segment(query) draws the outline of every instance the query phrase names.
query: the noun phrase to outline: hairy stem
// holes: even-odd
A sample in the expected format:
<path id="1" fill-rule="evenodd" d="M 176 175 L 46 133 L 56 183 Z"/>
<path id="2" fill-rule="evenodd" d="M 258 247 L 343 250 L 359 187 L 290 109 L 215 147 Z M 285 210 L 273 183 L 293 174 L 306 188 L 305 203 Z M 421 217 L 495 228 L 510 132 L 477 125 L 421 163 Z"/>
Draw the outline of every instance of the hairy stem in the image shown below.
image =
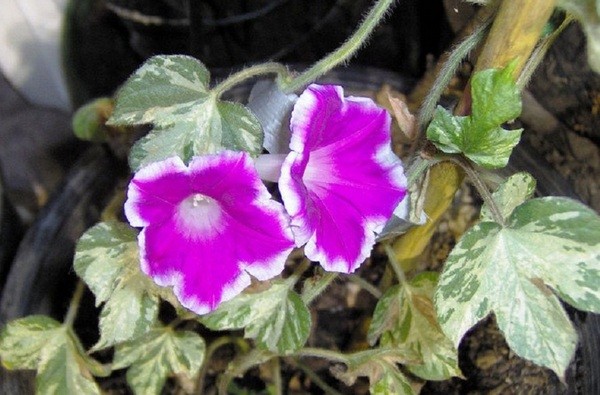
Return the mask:
<path id="1" fill-rule="evenodd" d="M 290 73 L 286 66 L 275 62 L 270 62 L 249 67 L 231 75 L 216 86 L 212 90 L 218 99 L 223 93 L 224 93 L 236 85 L 256 76 L 268 74 L 277 74 L 278 77 L 284 81 L 290 78 Z"/>
<path id="2" fill-rule="evenodd" d="M 314 286 L 304 288 L 302 294 L 302 299 L 305 304 L 308 305 L 326 289 L 330 284 L 334 280 L 338 277 L 337 273 L 326 272 L 318 279 L 317 279 Z"/>
<path id="3" fill-rule="evenodd" d="M 389 244 L 385 243 L 384 248 L 388 257 L 388 259 L 400 284 L 404 286 L 408 283 L 403 269 L 400 263 L 397 258 L 394 250 Z"/>
<path id="4" fill-rule="evenodd" d="M 326 359 L 331 361 L 344 363 L 347 364 L 349 359 L 344 354 L 334 351 L 325 349 L 317 348 L 306 347 L 301 349 L 294 353 L 294 356 L 299 357 L 313 357 Z"/>
<path id="5" fill-rule="evenodd" d="M 473 166 L 468 160 L 461 156 L 452 156 L 448 159 L 458 165 L 464 170 L 467 176 L 471 181 L 484 201 L 488 206 L 495 222 L 503 226 L 506 226 L 505 220 L 492 195 L 487 187 Z"/>
<path id="6" fill-rule="evenodd" d="M 381 298 L 382 294 L 381 290 L 358 275 L 354 274 L 353 274 L 349 276 L 349 280 L 360 286 L 362 288 L 368 292 L 373 296 L 378 299 Z"/>
<path id="7" fill-rule="evenodd" d="M 316 63 L 307 70 L 289 82 L 282 85 L 282 90 L 287 93 L 296 91 L 311 83 L 321 76 L 335 67 L 349 60 L 364 44 L 368 38 L 394 4 L 395 0 L 378 0 L 368 13 L 354 34 L 343 44 L 339 48 Z"/>
<path id="8" fill-rule="evenodd" d="M 487 18 L 471 35 L 467 37 L 453 48 L 449 54 L 446 61 L 440 70 L 431 89 L 425 99 L 420 109 L 418 116 L 418 123 L 420 130 L 432 119 L 436 106 L 442 94 L 455 74 L 462 61 L 466 58 L 476 45 L 481 42 L 491 24 L 491 18 Z"/>

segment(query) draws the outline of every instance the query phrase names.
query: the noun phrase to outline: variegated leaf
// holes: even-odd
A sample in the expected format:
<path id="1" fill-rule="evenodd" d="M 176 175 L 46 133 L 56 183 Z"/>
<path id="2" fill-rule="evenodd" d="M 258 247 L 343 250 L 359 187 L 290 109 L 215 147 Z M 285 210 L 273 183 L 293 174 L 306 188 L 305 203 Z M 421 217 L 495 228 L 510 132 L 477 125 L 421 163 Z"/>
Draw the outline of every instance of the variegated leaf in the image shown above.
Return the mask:
<path id="1" fill-rule="evenodd" d="M 369 343 L 374 344 L 380 336 L 380 342 L 382 346 L 392 347 L 402 345 L 411 349 L 421 358 L 422 363 L 406 365 L 413 374 L 427 380 L 442 380 L 462 375 L 458 365 L 458 358 L 457 349 L 441 330 L 438 324 L 432 300 L 438 277 L 438 273 L 426 272 L 418 275 L 404 286 L 397 285 L 390 288 L 379 301 L 376 307 L 368 335 Z"/>
<path id="2" fill-rule="evenodd" d="M 152 162 L 159 161 L 177 155 L 187 162 L 192 156 L 218 152 L 225 149 L 245 151 L 258 156 L 262 148 L 263 133 L 257 118 L 241 104 L 221 101 L 209 88 L 209 72 L 200 62 L 190 56 L 172 55 L 166 56 L 160 55 L 150 59 L 135 72 L 118 92 L 115 109 L 108 123 L 116 125 L 151 124 L 155 127 L 134 145 L 130 155 L 130 165 L 135 170 Z"/>
<path id="3" fill-rule="evenodd" d="M 182 375 L 189 379 L 193 378 L 198 372 L 204 360 L 205 346 L 204 340 L 196 333 L 188 331 L 176 331 L 168 327 L 159 327 L 151 330 L 143 336 L 132 341 L 117 346 L 113 364 L 114 369 L 129 367 L 126 377 L 128 383 L 136 394 L 160 394 L 168 377 L 174 375 Z"/>
<path id="4" fill-rule="evenodd" d="M 402 347 L 394 347 L 392 348 L 377 348 L 346 355 L 346 369 L 340 369 L 337 365 L 331 369 L 332 374 L 347 385 L 353 385 L 358 377 L 368 377 L 370 384 L 370 390 L 371 394 L 385 395 L 411 395 L 415 393 L 408 379 L 399 368 L 397 364 L 404 364 L 414 362 L 415 354 Z"/>
<path id="5" fill-rule="evenodd" d="M 94 346 L 94 350 L 104 348 L 131 339 L 144 333 L 154 325 L 158 312 L 159 292 L 154 284 L 140 271 L 138 246 L 136 241 L 137 231 L 125 224 L 117 222 L 105 222 L 98 224 L 86 231 L 77 244 L 74 266 L 76 272 L 86 283 L 95 294 L 97 304 L 105 303 L 100 316 L 100 325 L 101 334 L 99 342 Z"/>
<path id="6" fill-rule="evenodd" d="M 305 343 L 310 332 L 311 318 L 308 309 L 298 294 L 293 291 L 287 282 L 274 282 L 269 289 L 260 293 L 248 294 L 242 294 L 231 300 L 222 304 L 218 309 L 202 318 L 201 322 L 212 330 L 244 329 L 246 337 L 255 339 L 261 347 L 282 354 L 291 353 L 301 348 Z"/>
<path id="7" fill-rule="evenodd" d="M 87 355 L 71 328 L 63 325 L 50 317 L 42 316 L 30 316 L 10 322 L 0 335 L 0 357 L 5 368 L 12 369 L 37 369 L 36 386 L 36 393 L 41 394 L 71 395 L 88 394 L 100 394 L 100 390 L 94 381 L 92 375 L 104 377 L 110 374 L 110 370 Z"/>
<path id="8" fill-rule="evenodd" d="M 579 309 L 600 313 L 600 219 L 594 211 L 573 200 L 552 197 L 530 200 L 517 207 L 509 217 L 505 228 L 493 222 L 482 222 L 467 232 L 451 253 L 445 265 L 434 299 L 440 325 L 457 346 L 466 331 L 493 311 L 510 347 L 518 354 L 538 364 L 552 368 L 561 378 L 574 353 L 577 339 L 574 329 L 555 294 Z"/>
<path id="9" fill-rule="evenodd" d="M 492 196 L 503 218 L 507 218 L 517 206 L 521 204 L 533 196 L 536 186 L 536 181 L 531 175 L 525 172 L 521 172 L 512 175 L 494 192 Z M 481 221 L 494 221 L 490 208 L 487 204 L 483 204 L 481 211 Z"/>

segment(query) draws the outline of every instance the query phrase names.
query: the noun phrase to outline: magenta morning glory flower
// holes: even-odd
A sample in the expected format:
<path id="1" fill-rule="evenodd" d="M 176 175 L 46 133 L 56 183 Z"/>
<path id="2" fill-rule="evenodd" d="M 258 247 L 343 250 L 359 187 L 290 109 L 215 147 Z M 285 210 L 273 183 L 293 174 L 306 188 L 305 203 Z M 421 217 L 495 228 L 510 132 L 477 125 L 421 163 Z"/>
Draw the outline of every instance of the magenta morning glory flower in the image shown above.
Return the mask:
<path id="1" fill-rule="evenodd" d="M 289 153 L 282 164 L 279 187 L 285 207 L 291 217 L 291 225 L 298 247 L 306 242 L 305 254 L 311 260 L 320 262 L 324 270 L 351 273 L 368 257 L 375 242 L 375 235 L 381 231 L 395 209 L 406 194 L 406 180 L 401 162 L 392 151 L 390 130 L 391 118 L 385 110 L 377 106 L 371 99 L 354 97 L 344 98 L 342 87 L 330 85 L 323 86 L 312 84 L 304 91 L 294 106 L 290 124 L 292 133 Z"/>
<path id="2" fill-rule="evenodd" d="M 131 225 L 143 228 L 138 236 L 142 270 L 160 286 L 174 286 L 175 295 L 184 306 L 200 315 L 213 310 L 222 302 L 231 299 L 251 283 L 250 274 L 260 280 L 266 280 L 281 273 L 286 259 L 293 247 L 292 235 L 289 229 L 289 219 L 280 203 L 275 202 L 259 178 L 251 160 L 246 153 L 226 151 L 217 154 L 192 158 L 188 168 L 178 156 L 148 165 L 137 172 L 129 185 L 125 213 Z"/>

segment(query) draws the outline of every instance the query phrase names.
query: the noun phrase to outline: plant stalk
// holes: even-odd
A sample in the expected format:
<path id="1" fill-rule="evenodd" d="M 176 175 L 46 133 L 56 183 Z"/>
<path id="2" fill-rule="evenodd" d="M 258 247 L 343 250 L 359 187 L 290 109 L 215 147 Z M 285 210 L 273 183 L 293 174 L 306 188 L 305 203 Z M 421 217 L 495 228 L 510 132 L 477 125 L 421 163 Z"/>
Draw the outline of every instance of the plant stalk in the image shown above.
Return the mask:
<path id="1" fill-rule="evenodd" d="M 358 28 L 352 36 L 337 49 L 319 61 L 288 83 L 284 83 L 281 87 L 284 92 L 289 93 L 299 90 L 313 82 L 321 76 L 335 67 L 349 60 L 365 43 L 368 38 L 394 4 L 395 0 L 378 0 L 368 13 Z"/>
<path id="2" fill-rule="evenodd" d="M 81 300 L 85 290 L 85 284 L 82 280 L 78 280 L 76 287 L 69 305 L 68 310 L 63 321 L 64 325 L 68 327 L 72 327 L 74 323 Z"/>
<path id="3" fill-rule="evenodd" d="M 269 74 L 277 74 L 278 77 L 284 81 L 290 78 L 290 73 L 286 66 L 275 62 L 270 62 L 251 66 L 231 75 L 213 88 L 212 91 L 218 99 L 224 93 L 235 86 L 251 78 L 262 75 Z"/>

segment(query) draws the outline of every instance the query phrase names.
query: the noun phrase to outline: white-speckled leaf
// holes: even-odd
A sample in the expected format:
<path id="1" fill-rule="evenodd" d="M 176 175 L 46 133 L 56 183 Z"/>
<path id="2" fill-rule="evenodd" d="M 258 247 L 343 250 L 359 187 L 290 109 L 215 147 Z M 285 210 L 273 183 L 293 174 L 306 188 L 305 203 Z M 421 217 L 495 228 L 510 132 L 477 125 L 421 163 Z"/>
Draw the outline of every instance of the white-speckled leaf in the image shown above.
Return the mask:
<path id="1" fill-rule="evenodd" d="M 196 333 L 189 331 L 176 331 L 168 327 L 161 327 L 153 329 L 141 337 L 130 342 L 124 343 L 116 347 L 113 368 L 118 369 L 129 367 L 126 377 L 128 383 L 136 394 L 160 394 L 168 377 L 174 375 L 183 376 L 191 380 L 197 374 L 204 360 L 205 348 L 204 340 Z"/>
<path id="2" fill-rule="evenodd" d="M 407 367 L 413 374 L 426 380 L 442 380 L 462 375 L 458 365 L 458 353 L 451 340 L 444 335 L 438 324 L 432 300 L 438 277 L 437 273 L 425 272 L 412 279 L 406 287 L 398 285 L 391 287 L 379 301 L 374 312 L 367 338 L 372 345 L 381 337 L 380 344 L 384 346 L 391 347 L 402 345 L 411 349 L 421 358 L 422 362 L 417 364 L 408 364 Z"/>
<path id="3" fill-rule="evenodd" d="M 248 294 L 242 294 L 231 300 L 222 304 L 218 309 L 202 318 L 201 322 L 212 330 L 245 329 L 245 337 L 255 339 L 260 346 L 266 349 L 282 354 L 294 352 L 304 346 L 310 332 L 311 320 L 310 313 L 300 297 L 292 290 L 287 282 L 274 282 L 269 289 L 260 293 Z"/>
<path id="4" fill-rule="evenodd" d="M 536 186 L 536 181 L 531 175 L 525 172 L 521 172 L 512 175 L 494 192 L 492 196 L 503 218 L 507 218 L 517 206 L 521 204 L 533 196 Z M 481 210 L 481 221 L 494 221 L 492 214 L 488 205 L 484 203 Z"/>
<path id="5" fill-rule="evenodd" d="M 399 368 L 397 364 L 402 364 L 414 362 L 414 354 L 401 347 L 395 347 L 391 348 L 378 348 L 362 351 L 347 355 L 346 369 L 341 369 L 337 366 L 331 369 L 331 373 L 338 379 L 342 381 L 349 386 L 353 385 L 358 377 L 368 377 L 370 384 L 370 390 L 371 394 L 385 395 L 411 395 L 415 393 L 409 381 Z"/>
<path id="6" fill-rule="evenodd" d="M 128 266 L 139 265 L 137 239 L 137 231 L 124 223 L 116 222 L 104 222 L 96 225 L 86 231 L 81 237 L 77 243 L 74 262 L 74 269 L 78 276 L 82 278 L 96 297 L 96 305 L 106 302 L 116 287 L 119 280 Z"/>
<path id="7" fill-rule="evenodd" d="M 536 363 L 550 368 L 562 377 L 575 351 L 577 336 L 555 293 L 567 302 L 582 310 L 600 313 L 600 219 L 594 211 L 575 201 L 565 198 L 550 197 L 530 200 L 517 207 L 508 219 L 506 229 L 493 222 L 482 222 L 467 232 L 452 251 L 445 265 L 434 300 L 440 325 L 457 346 L 466 331 L 493 311 L 510 347 L 518 354 Z"/>
<path id="8" fill-rule="evenodd" d="M 208 89 L 209 73 L 202 63 L 191 57 L 178 55 L 160 55 L 152 58 L 142 65 L 118 92 L 115 109 L 108 123 L 116 125 L 153 124 L 153 129 L 135 144 L 130 155 L 130 165 L 135 170 L 150 163 L 177 155 L 187 162 L 192 156 L 218 152 L 225 149 L 249 152 L 255 156 L 261 152 L 263 136 L 261 127 L 255 116 L 241 104 L 222 101 Z"/>
<path id="9" fill-rule="evenodd" d="M 122 280 L 103 307 L 100 317 L 99 326 L 101 335 L 98 343 L 94 345 L 93 350 L 99 350 L 140 336 L 148 331 L 155 323 L 158 315 L 159 303 L 158 297 L 149 293 L 146 286 L 148 280 L 142 273 L 129 275 L 126 280 Z"/>
<path id="10" fill-rule="evenodd" d="M 512 66 L 501 70 L 495 69 L 482 70 L 474 74 L 471 85 L 472 101 L 472 116 L 454 116 L 442 107 L 438 107 L 430 124 L 427 129 L 427 137 L 442 151 L 448 153 L 456 153 L 461 152 L 475 163 L 486 168 L 502 168 L 506 165 L 514 147 L 520 140 L 522 129 L 510 130 L 503 129 L 500 125 L 517 117 L 521 111 L 521 100 L 518 88 L 512 78 Z"/>
<path id="11" fill-rule="evenodd" d="M 97 304 L 104 303 L 100 317 L 100 341 L 93 347 L 96 350 L 129 340 L 143 334 L 153 326 L 158 313 L 159 292 L 149 278 L 139 270 L 139 252 L 136 238 L 138 233 L 126 224 L 117 222 L 105 222 L 98 224 L 86 231 L 77 244 L 74 267 L 76 272 L 86 283 L 95 294 Z"/>
<path id="12" fill-rule="evenodd" d="M 76 336 L 70 328 L 62 326 L 53 331 L 52 335 L 47 341 L 41 352 L 36 381 L 36 394 L 59 395 L 102 394 L 92 375 L 107 376 L 111 370 L 89 357 L 85 352 Z"/>
<path id="13" fill-rule="evenodd" d="M 53 334 L 53 331 L 60 328 L 61 324 L 55 320 L 49 317 L 40 315 L 33 315 L 9 322 L 0 334 L 0 357 L 3 366 L 7 369 L 37 369 L 38 363 L 41 350 Z"/>

